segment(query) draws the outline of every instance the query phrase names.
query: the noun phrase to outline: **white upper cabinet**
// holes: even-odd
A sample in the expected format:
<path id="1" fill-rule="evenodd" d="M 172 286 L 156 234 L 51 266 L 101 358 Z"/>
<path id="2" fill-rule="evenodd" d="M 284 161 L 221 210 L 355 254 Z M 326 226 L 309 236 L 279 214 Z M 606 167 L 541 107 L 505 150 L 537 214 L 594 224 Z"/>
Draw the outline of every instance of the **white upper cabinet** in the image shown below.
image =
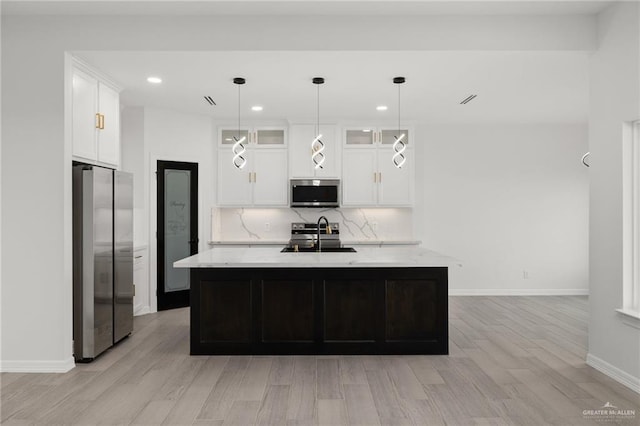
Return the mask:
<path id="1" fill-rule="evenodd" d="M 312 160 L 312 148 L 311 144 L 317 135 L 315 124 L 293 124 L 290 128 L 289 159 L 289 178 L 304 178 L 315 177 L 336 178 L 340 178 L 340 172 L 341 150 L 336 140 L 337 129 L 335 125 L 321 125 L 320 128 L 321 139 L 324 145 L 324 149 L 321 153 L 325 156 L 321 167 L 316 168 Z"/>
<path id="2" fill-rule="evenodd" d="M 241 169 L 236 168 L 233 162 L 233 153 L 230 146 L 226 149 L 218 149 L 218 205 L 222 207 L 251 207 L 256 206 L 283 207 L 288 205 L 287 153 L 285 149 L 275 150 L 247 150 L 243 156 L 246 160 L 246 165 Z"/>
<path id="3" fill-rule="evenodd" d="M 378 206 L 409 207 L 413 205 L 413 186 L 414 182 L 413 161 L 413 151 L 410 140 L 411 131 L 407 128 L 399 130 L 387 128 L 360 126 L 362 127 L 349 127 L 344 130 L 342 181 L 342 206 L 372 207 Z M 406 149 L 403 154 L 406 160 L 402 167 L 398 168 L 394 165 L 393 158 L 394 154 L 393 143 L 402 134 Z"/>
<path id="4" fill-rule="evenodd" d="M 239 128 L 230 125 L 219 127 L 218 136 L 218 197 L 217 204 L 222 207 L 281 207 L 288 206 L 287 151 L 287 128 L 275 126 L 243 127 Z M 245 149 L 243 156 L 248 163 L 241 169 L 236 168 L 232 161 L 234 156 L 232 149 L 235 142 L 244 138 L 243 145 Z"/>
<path id="5" fill-rule="evenodd" d="M 383 206 L 410 206 L 413 201 L 413 149 L 408 149 L 404 152 L 406 160 L 402 168 L 397 168 L 392 161 L 394 151 L 389 147 L 385 147 L 377 150 L 377 165 L 379 174 L 377 179 L 378 199 L 378 205 Z"/>
<path id="6" fill-rule="evenodd" d="M 377 151 L 372 149 L 366 150 L 353 150 L 345 149 L 343 154 L 344 166 L 342 178 L 342 205 L 347 206 L 351 205 L 360 206 L 372 206 L 377 204 Z"/>
<path id="7" fill-rule="evenodd" d="M 244 143 L 245 147 L 258 148 L 286 148 L 287 144 L 287 130 L 285 127 L 271 126 L 245 127 L 235 127 L 231 125 L 220 127 L 218 137 L 218 147 L 233 145 L 236 140 L 245 137 Z"/>
<path id="8" fill-rule="evenodd" d="M 79 70 L 74 70 L 73 74 L 72 117 L 72 121 L 73 155 L 80 158 L 95 161 L 97 160 L 97 127 L 99 127 L 99 118 L 96 114 L 96 109 L 98 102 L 98 83 L 97 79 Z"/>
<path id="9" fill-rule="evenodd" d="M 252 205 L 252 182 L 253 172 L 251 160 L 252 156 L 244 156 L 247 161 L 246 165 L 241 169 L 236 168 L 233 164 L 233 153 L 230 148 L 225 150 L 221 149 L 218 152 L 218 189 L 217 194 L 219 206 L 248 206 Z"/>
<path id="10" fill-rule="evenodd" d="M 118 168 L 120 156 L 120 120 L 119 89 L 96 71 L 81 63 L 74 60 L 72 72 L 72 109 L 71 121 L 73 158 L 78 161 Z"/>
<path id="11" fill-rule="evenodd" d="M 285 150 L 269 150 L 259 151 L 257 150 L 252 152 L 253 170 L 253 205 L 258 206 L 284 206 L 288 205 L 288 185 L 286 161 L 287 154 Z"/>
<path id="12" fill-rule="evenodd" d="M 119 93 L 104 83 L 98 82 L 99 106 L 98 110 L 101 117 L 101 127 L 98 132 L 98 161 L 104 163 L 112 165 L 117 167 L 119 165 L 120 151 L 120 116 Z"/>

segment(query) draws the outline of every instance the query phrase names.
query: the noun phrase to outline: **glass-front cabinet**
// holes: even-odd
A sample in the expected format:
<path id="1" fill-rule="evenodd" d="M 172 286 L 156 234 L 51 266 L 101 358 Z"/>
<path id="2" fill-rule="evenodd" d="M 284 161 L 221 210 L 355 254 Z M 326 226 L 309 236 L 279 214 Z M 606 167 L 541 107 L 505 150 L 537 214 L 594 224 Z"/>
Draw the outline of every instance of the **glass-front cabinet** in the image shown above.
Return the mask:
<path id="1" fill-rule="evenodd" d="M 287 145 L 287 129 L 284 127 L 243 127 L 239 128 L 231 126 L 224 126 L 219 129 L 218 146 L 224 146 L 233 145 L 235 141 L 244 137 L 245 139 L 243 143 L 247 146 L 259 148 L 285 148 Z"/>
<path id="2" fill-rule="evenodd" d="M 344 128 L 344 144 L 345 148 L 368 148 L 380 145 L 387 145 L 395 143 L 395 137 L 399 137 L 403 134 L 405 135 L 402 141 L 406 145 L 410 145 L 410 132 L 408 128 L 401 129 L 384 127 L 352 126 Z"/>
<path id="3" fill-rule="evenodd" d="M 243 143 L 249 144 L 249 129 L 221 129 L 219 137 L 219 145 L 227 146 L 228 145 L 233 145 L 237 140 L 241 140 L 244 136 L 245 140 Z"/>

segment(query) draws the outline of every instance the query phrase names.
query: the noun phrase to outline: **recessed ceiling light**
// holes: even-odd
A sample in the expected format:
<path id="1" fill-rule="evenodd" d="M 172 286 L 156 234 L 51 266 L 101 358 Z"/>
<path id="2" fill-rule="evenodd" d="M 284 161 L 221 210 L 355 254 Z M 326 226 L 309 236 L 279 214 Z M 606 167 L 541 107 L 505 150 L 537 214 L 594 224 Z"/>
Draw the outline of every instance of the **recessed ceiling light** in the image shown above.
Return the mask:
<path id="1" fill-rule="evenodd" d="M 385 111 L 389 108 L 388 107 L 384 105 L 380 105 L 376 107 L 376 110 L 381 111 Z"/>
<path id="2" fill-rule="evenodd" d="M 148 82 L 154 84 L 158 84 L 162 82 L 162 79 L 158 77 L 152 76 L 151 76 L 147 78 L 147 80 Z"/>
<path id="3" fill-rule="evenodd" d="M 371 132 L 371 129 L 363 129 L 362 132 Z"/>
<path id="4" fill-rule="evenodd" d="M 258 105 L 254 106 L 252 106 L 251 109 L 253 111 L 262 111 L 263 109 L 263 107 Z"/>

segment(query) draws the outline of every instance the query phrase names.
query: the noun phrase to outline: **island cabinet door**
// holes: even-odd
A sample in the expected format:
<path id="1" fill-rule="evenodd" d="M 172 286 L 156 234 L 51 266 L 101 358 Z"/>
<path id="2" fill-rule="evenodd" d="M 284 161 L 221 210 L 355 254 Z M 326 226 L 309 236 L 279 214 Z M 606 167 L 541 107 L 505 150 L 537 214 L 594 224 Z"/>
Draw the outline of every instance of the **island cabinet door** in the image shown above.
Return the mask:
<path id="1" fill-rule="evenodd" d="M 221 346 L 232 350 L 239 349 L 246 352 L 246 347 L 250 346 L 253 339 L 252 310 L 252 299 L 253 293 L 252 282 L 249 277 L 227 277 L 217 280 L 210 280 L 205 277 L 197 281 L 197 291 L 192 292 L 191 308 L 192 316 L 196 313 L 198 317 L 196 322 L 192 317 L 191 339 L 192 343 L 192 354 L 202 354 L 199 350 L 194 350 L 194 341 L 198 347 L 209 346 Z M 194 277 L 192 272 L 192 283 Z"/>
<path id="2" fill-rule="evenodd" d="M 336 344 L 359 343 L 367 343 L 371 344 L 382 339 L 384 334 L 380 332 L 383 325 L 383 288 L 384 282 L 380 280 L 365 279 L 364 277 L 354 277 L 350 279 L 346 277 L 332 277 L 324 280 L 323 284 L 324 292 L 323 341 Z"/>
<path id="3" fill-rule="evenodd" d="M 313 279 L 308 277 L 290 277 L 283 275 L 259 280 L 261 299 L 259 317 L 261 321 L 259 333 L 261 344 L 273 344 L 277 345 L 290 343 L 311 345 L 316 342 L 315 312 L 317 299 L 315 295 L 315 287 Z"/>

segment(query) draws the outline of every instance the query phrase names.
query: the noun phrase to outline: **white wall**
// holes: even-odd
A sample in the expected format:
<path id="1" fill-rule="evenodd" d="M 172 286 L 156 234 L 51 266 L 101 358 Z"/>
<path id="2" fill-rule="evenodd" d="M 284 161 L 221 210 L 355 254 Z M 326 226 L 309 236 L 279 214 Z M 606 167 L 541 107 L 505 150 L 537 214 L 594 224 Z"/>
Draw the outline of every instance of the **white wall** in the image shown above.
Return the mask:
<path id="1" fill-rule="evenodd" d="M 590 276 L 589 363 L 640 392 L 640 331 L 624 323 L 622 315 L 616 313 L 615 309 L 622 307 L 623 278 L 622 209 L 622 147 L 623 123 L 640 119 L 640 30 L 639 26 L 640 14 L 638 3 L 624 3 L 610 7 L 598 18 L 599 49 L 592 57 L 590 66 L 591 86 L 589 133 L 590 166 Z"/>
<path id="2" fill-rule="evenodd" d="M 145 174 L 147 179 L 145 185 L 145 198 L 148 202 L 146 207 L 148 222 L 150 272 L 149 276 L 150 308 L 153 313 L 157 308 L 157 300 L 155 296 L 157 275 L 157 248 L 155 234 L 157 227 L 157 206 L 156 181 L 155 174 L 158 160 L 192 162 L 198 164 L 198 222 L 199 252 L 208 249 L 207 242 L 211 234 L 210 208 L 213 204 L 214 190 L 213 183 L 215 142 L 211 117 L 204 116 L 188 115 L 164 109 L 145 108 L 144 121 L 145 156 Z"/>
<path id="3" fill-rule="evenodd" d="M 144 107 L 122 107 L 121 112 L 121 170 L 134 173 L 134 208 L 139 209 L 144 208 L 144 187 L 143 183 L 144 165 L 143 161 L 145 154 L 144 125 Z M 146 233 L 140 234 L 138 229 L 135 236 L 140 235 L 146 238 Z"/>
<path id="4" fill-rule="evenodd" d="M 148 227 L 149 215 L 146 209 L 145 186 L 146 179 L 145 168 L 144 111 L 144 107 L 123 107 L 121 111 L 121 170 L 133 173 L 133 194 L 134 202 L 133 206 L 134 250 L 141 250 L 135 254 L 143 256 L 146 260 L 141 264 L 147 267 L 144 276 L 147 280 L 137 280 L 134 272 L 135 295 L 134 300 L 134 316 L 150 312 L 150 305 L 149 272 Z M 134 264 L 134 271 L 138 268 Z"/>
<path id="5" fill-rule="evenodd" d="M 498 16 L 470 17 L 387 17 L 293 16 L 285 17 L 213 16 L 98 16 L 12 16 L 2 14 L 2 179 L 2 314 L 2 370 L 63 371 L 72 367 L 71 180 L 71 161 L 70 140 L 64 126 L 65 110 L 65 52 L 85 50 L 362 50 L 397 49 L 476 50 L 588 50 L 595 46 L 594 18 L 588 16 L 522 17 Z M 145 128 L 145 134 L 155 134 L 167 151 L 153 150 L 150 154 L 180 153 L 195 154 L 189 142 L 168 137 L 174 130 L 163 125 L 163 132 Z M 331 28 L 331 31 L 308 32 L 308 28 Z M 380 32 L 379 27 L 394 28 L 394 32 Z"/>
<path id="6" fill-rule="evenodd" d="M 140 308 L 143 312 L 156 311 L 157 249 L 155 236 L 157 220 L 156 168 L 158 160 L 194 162 L 198 164 L 198 220 L 199 250 L 207 250 L 211 232 L 210 208 L 213 204 L 214 190 L 213 174 L 216 170 L 213 166 L 215 142 L 211 117 L 191 115 L 164 109 L 136 107 L 129 107 L 122 110 L 122 143 L 133 145 L 123 148 L 123 169 L 133 172 L 135 185 L 134 202 L 136 217 L 134 229 L 134 240 L 139 244 L 147 244 L 149 257 L 149 283 L 145 286 L 136 287 L 136 293 L 144 293 L 147 305 Z"/>
<path id="7" fill-rule="evenodd" d="M 133 173 L 134 183 L 134 245 L 138 246 L 148 244 L 148 215 L 146 211 L 145 196 L 145 158 L 144 117 L 144 107 L 124 107 L 121 112 L 121 170 Z"/>
<path id="8" fill-rule="evenodd" d="M 419 238 L 425 246 L 459 259 L 464 267 L 450 269 L 450 294 L 586 294 L 588 282 L 588 172 L 579 159 L 587 149 L 587 130 L 585 125 L 530 124 L 518 125 L 505 123 L 501 125 L 428 125 L 419 128 L 420 140 L 417 146 L 417 202 L 415 218 Z"/>
<path id="9" fill-rule="evenodd" d="M 73 367 L 72 350 L 71 189 L 71 159 L 70 144 L 65 140 L 64 117 L 64 52 L 60 49 L 41 49 L 35 54 L 25 54 L 25 46 L 5 31 L 10 30 L 5 20 L 2 26 L 2 166 L 2 310 L 1 314 L 2 340 L 1 369 L 16 371 L 66 371 Z"/>

